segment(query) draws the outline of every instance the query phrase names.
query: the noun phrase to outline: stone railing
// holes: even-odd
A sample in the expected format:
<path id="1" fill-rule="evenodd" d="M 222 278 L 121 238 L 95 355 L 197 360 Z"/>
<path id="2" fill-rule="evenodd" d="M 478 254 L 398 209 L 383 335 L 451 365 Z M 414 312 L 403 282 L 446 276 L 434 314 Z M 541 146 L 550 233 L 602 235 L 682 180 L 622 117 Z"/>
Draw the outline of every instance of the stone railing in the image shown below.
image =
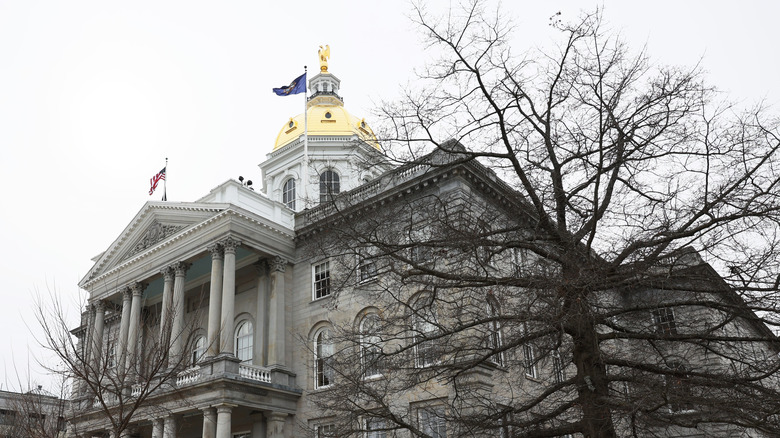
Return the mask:
<path id="1" fill-rule="evenodd" d="M 261 367 L 251 365 L 239 364 L 239 374 L 240 376 L 248 379 L 266 383 L 271 383 L 271 373 L 268 369 Z"/>
<path id="2" fill-rule="evenodd" d="M 196 366 L 182 371 L 177 375 L 176 380 L 176 386 L 188 385 L 195 382 L 199 380 L 201 376 L 200 367 Z"/>

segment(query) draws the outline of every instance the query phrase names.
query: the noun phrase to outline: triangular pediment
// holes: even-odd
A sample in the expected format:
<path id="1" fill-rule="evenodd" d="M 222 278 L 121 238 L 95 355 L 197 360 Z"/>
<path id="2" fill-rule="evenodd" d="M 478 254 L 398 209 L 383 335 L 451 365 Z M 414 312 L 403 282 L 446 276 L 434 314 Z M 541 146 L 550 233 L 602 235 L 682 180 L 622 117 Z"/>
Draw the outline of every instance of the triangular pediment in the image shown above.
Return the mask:
<path id="1" fill-rule="evenodd" d="M 206 221 L 228 208 L 230 204 L 218 203 L 184 203 L 162 202 L 148 202 L 136 215 L 119 236 L 100 256 L 96 257 L 94 265 L 80 283 L 82 287 L 90 280 L 167 241 L 190 228 Z"/>

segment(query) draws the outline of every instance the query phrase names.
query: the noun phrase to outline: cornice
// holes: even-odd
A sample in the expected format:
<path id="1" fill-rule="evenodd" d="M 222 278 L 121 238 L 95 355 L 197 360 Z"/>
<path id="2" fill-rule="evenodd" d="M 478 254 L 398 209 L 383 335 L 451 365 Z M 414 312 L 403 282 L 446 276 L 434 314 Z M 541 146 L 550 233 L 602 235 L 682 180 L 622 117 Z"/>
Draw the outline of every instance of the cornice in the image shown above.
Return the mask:
<path id="1" fill-rule="evenodd" d="M 300 225 L 296 226 L 296 237 L 301 239 L 314 232 L 331 220 L 336 220 L 391 201 L 412 196 L 421 190 L 432 187 L 457 176 L 464 180 L 504 207 L 517 206 L 519 211 L 525 213 L 529 220 L 533 220 L 533 215 L 527 211 L 528 205 L 521 194 L 495 175 L 493 171 L 474 161 L 449 164 L 412 163 L 392 170 L 373 181 L 338 195 L 334 201 L 336 206 L 329 204 L 321 205 L 297 215 Z"/>

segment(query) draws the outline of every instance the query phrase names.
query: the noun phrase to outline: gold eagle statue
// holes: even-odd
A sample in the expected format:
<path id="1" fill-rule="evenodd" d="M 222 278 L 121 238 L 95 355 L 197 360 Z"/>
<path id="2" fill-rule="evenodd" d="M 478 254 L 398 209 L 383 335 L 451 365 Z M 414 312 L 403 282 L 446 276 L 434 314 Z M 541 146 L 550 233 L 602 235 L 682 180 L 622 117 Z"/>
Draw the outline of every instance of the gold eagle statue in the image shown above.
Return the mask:
<path id="1" fill-rule="evenodd" d="M 328 60 L 330 57 L 330 50 L 329 45 L 325 45 L 324 49 L 320 44 L 318 52 L 320 60 L 320 66 L 321 72 L 326 73 L 328 70 Z"/>

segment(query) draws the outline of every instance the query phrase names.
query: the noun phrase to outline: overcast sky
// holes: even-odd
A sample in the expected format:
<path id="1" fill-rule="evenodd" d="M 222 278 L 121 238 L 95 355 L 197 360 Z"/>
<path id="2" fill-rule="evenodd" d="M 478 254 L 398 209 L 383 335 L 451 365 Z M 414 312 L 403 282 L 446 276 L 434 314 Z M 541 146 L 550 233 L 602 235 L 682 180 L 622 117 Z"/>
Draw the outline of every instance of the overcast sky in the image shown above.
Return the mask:
<path id="1" fill-rule="evenodd" d="M 47 357 L 33 339 L 38 329 L 32 312 L 36 295 L 55 293 L 74 304 L 80 295 L 77 283 L 92 265 L 90 259 L 107 248 L 149 198 L 149 178 L 162 168 L 168 156 L 168 200 L 193 201 L 224 181 L 242 175 L 260 183 L 258 165 L 270 151 L 281 126 L 303 108 L 302 96 L 276 97 L 270 91 L 302 73 L 304 64 L 316 72 L 318 45 L 331 45 L 330 71 L 342 80 L 341 94 L 349 111 L 372 122 L 372 109 L 378 102 L 394 99 L 402 85 L 414 80 L 414 69 L 427 61 L 418 33 L 408 18 L 409 3 L 401 1 L 172 1 L 135 1 L 131 2 L 0 0 L 0 181 L 4 190 L 0 228 L 2 251 L 0 298 L 0 386 L 17 388 L 41 382 L 54 392 L 53 379 L 43 375 L 33 359 Z M 555 35 L 548 25 L 548 17 L 561 10 L 563 19 L 574 19 L 582 9 L 603 5 L 611 28 L 621 32 L 634 48 L 645 46 L 657 64 L 702 65 L 711 83 L 745 105 L 764 99 L 778 107 L 780 92 L 775 84 L 778 74 L 777 20 L 780 10 L 777 2 L 658 1 L 650 2 L 549 0 L 544 2 L 507 2 L 507 11 L 517 26 L 512 48 L 517 54 L 530 48 L 549 46 Z M 433 9 L 447 8 L 448 1 L 431 1 Z"/>

